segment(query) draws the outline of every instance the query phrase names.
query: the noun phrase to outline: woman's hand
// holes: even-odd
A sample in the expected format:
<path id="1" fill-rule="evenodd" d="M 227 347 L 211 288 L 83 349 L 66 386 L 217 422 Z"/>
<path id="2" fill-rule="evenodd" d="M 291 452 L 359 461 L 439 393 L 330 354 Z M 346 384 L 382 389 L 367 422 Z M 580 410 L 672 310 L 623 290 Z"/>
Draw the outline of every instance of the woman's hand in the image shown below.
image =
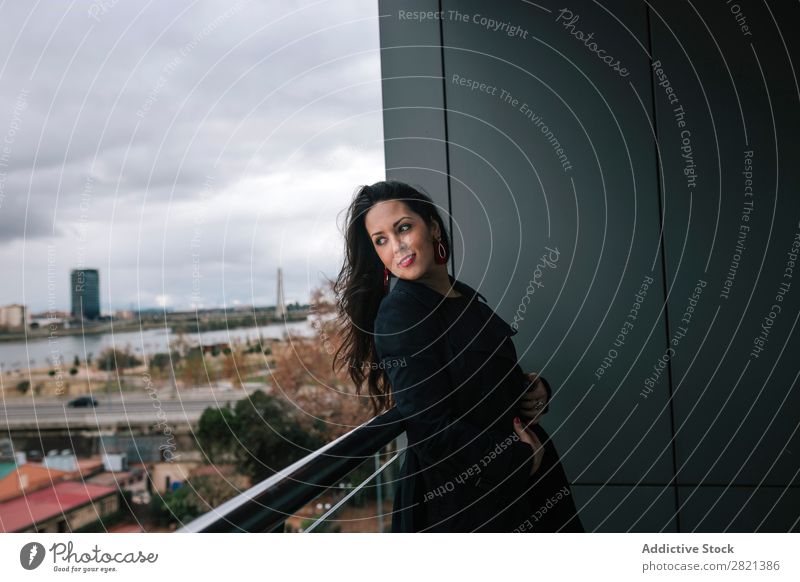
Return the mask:
<path id="1" fill-rule="evenodd" d="M 537 423 L 542 412 L 547 404 L 547 391 L 539 378 L 539 374 L 534 372 L 525 374 L 529 380 L 529 388 L 520 399 L 518 405 L 518 413 L 525 424 L 533 424 Z"/>
<path id="2" fill-rule="evenodd" d="M 532 475 L 538 470 L 542 462 L 544 452 L 544 448 L 541 442 L 533 431 L 527 429 L 527 424 L 523 424 L 517 416 L 514 420 L 514 429 L 520 440 L 532 446 L 534 450 L 534 457 L 531 469 L 529 474 Z"/>

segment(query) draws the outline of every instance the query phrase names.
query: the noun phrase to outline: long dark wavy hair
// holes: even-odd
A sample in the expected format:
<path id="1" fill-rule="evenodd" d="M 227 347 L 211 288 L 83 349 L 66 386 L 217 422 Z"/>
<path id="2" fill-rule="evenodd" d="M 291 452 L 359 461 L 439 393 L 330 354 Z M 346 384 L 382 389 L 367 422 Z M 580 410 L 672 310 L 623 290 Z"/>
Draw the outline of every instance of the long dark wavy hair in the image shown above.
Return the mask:
<path id="1" fill-rule="evenodd" d="M 384 295 L 384 267 L 365 228 L 365 216 L 369 209 L 377 203 L 389 200 L 398 200 L 403 202 L 432 228 L 433 220 L 438 223 L 441 233 L 441 239 L 449 257 L 451 246 L 447 231 L 436 206 L 428 195 L 419 190 L 423 189 L 399 181 L 389 180 L 359 187 L 347 211 L 346 222 L 344 229 L 345 251 L 343 266 L 333 287 L 337 305 L 337 326 L 343 341 L 334 354 L 333 367 L 334 371 L 345 366 L 356 388 L 356 395 L 362 395 L 365 379 L 374 413 L 377 414 L 394 406 L 386 370 L 381 366 L 377 366 L 378 361 L 374 340 L 374 323 L 380 303 Z"/>

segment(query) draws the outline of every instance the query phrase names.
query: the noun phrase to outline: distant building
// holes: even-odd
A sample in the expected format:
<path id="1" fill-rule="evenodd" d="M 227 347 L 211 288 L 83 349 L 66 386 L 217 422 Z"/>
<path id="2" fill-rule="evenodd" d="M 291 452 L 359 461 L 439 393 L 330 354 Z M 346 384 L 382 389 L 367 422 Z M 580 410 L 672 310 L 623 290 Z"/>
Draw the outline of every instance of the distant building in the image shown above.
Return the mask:
<path id="1" fill-rule="evenodd" d="M 0 463 L 5 462 L 13 463 L 15 461 L 14 452 L 11 440 L 7 438 L 2 438 L 0 441 Z"/>
<path id="2" fill-rule="evenodd" d="M 71 313 L 67 311 L 49 310 L 44 312 L 32 313 L 29 316 L 29 322 L 28 324 L 31 329 L 44 328 L 48 328 L 52 330 L 57 329 L 66 329 L 70 327 Z"/>
<path id="3" fill-rule="evenodd" d="M 126 491 L 131 493 L 131 498 L 134 503 L 146 503 L 150 501 L 151 495 L 148 487 L 149 481 L 147 477 L 147 472 L 144 467 L 136 467 L 128 471 L 109 471 L 103 472 L 88 478 L 85 482 L 97 485 L 116 488 L 121 491 Z"/>
<path id="4" fill-rule="evenodd" d="M 80 481 L 64 481 L 43 489 L 0 503 L 0 532 L 39 532 L 52 533 L 74 531 L 87 526 L 99 520 L 101 521 L 117 512 L 120 507 L 120 493 L 116 487 L 108 487 Z"/>
<path id="5" fill-rule="evenodd" d="M 63 532 L 77 530 L 116 513 L 120 506 L 120 487 L 102 480 L 104 462 L 100 458 L 76 459 L 71 450 L 53 451 L 46 457 L 47 463 L 28 462 L 24 452 L 18 452 L 15 464 L 0 463 L 0 532 Z M 127 473 L 119 473 L 126 485 L 135 477 Z M 141 475 L 137 473 L 135 478 L 142 482 Z M 91 481 L 96 478 L 102 482 L 96 484 Z M 109 458 L 111 465 L 116 461 Z M 54 468 L 59 464 L 63 468 Z"/>
<path id="6" fill-rule="evenodd" d="M 26 463 L 21 465 L 17 465 L 0 477 L 0 503 L 52 486 L 59 482 L 67 480 L 69 474 L 66 472 L 47 468 L 38 463 Z"/>
<path id="7" fill-rule="evenodd" d="M 41 320 L 58 319 L 66 319 L 70 317 L 71 313 L 67 311 L 52 310 L 49 310 L 36 313 L 32 313 L 30 316 L 33 321 L 37 319 Z"/>
<path id="8" fill-rule="evenodd" d="M 93 319 L 97 319 L 100 314 L 99 283 L 99 274 L 97 269 L 76 269 L 71 271 L 71 283 L 70 287 L 71 293 L 71 315 L 76 318 Z"/>
<path id="9" fill-rule="evenodd" d="M 20 330 L 27 326 L 30 322 L 30 316 L 25 305 L 13 304 L 4 307 L 0 307 L 0 329 L 13 330 Z"/>
<path id="10" fill-rule="evenodd" d="M 42 460 L 42 465 L 47 468 L 53 469 L 66 472 L 74 472 L 78 470 L 78 458 L 71 450 L 65 450 L 60 453 L 56 450 L 52 450 Z"/>
<path id="11" fill-rule="evenodd" d="M 67 315 L 67 318 L 57 317 L 53 317 L 39 318 L 33 317 L 30 322 L 30 328 L 34 329 L 41 328 L 47 328 L 51 330 L 58 329 L 65 329 L 70 327 L 68 319 L 69 315 Z"/>

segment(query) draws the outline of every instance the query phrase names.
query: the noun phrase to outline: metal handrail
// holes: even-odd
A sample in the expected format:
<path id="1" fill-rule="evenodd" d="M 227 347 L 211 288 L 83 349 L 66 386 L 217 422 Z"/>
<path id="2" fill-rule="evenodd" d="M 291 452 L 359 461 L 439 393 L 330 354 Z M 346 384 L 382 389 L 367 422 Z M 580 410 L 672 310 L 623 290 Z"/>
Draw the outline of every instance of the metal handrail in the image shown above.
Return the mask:
<path id="1" fill-rule="evenodd" d="M 382 465 L 379 465 L 375 471 L 354 488 L 321 516 L 315 520 L 305 529 L 303 533 L 310 533 L 319 525 L 323 523 L 342 506 L 346 503 L 368 483 L 375 477 L 380 484 L 380 475 L 387 467 L 393 464 L 400 455 L 400 453 L 395 453 L 392 458 Z M 378 518 L 382 516 L 381 512 L 382 504 L 380 493 L 380 487 L 377 488 L 378 498 Z"/>
<path id="2" fill-rule="evenodd" d="M 284 521 L 327 489 L 337 484 L 340 480 L 404 431 L 402 416 L 393 408 L 359 426 L 226 502 L 179 528 L 175 533 L 224 532 L 265 532 L 282 531 Z"/>

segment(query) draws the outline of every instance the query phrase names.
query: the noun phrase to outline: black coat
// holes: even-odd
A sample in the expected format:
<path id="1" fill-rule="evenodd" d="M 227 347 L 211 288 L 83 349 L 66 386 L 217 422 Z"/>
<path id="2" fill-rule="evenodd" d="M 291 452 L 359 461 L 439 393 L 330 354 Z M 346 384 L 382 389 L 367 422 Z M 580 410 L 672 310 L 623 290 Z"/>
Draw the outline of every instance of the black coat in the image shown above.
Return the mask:
<path id="1" fill-rule="evenodd" d="M 395 493 L 392 524 L 392 532 L 434 531 L 445 532 L 489 531 L 493 532 L 534 531 L 541 528 L 520 529 L 551 496 L 550 488 L 562 482 L 568 492 L 569 488 L 554 449 L 544 455 L 552 468 L 547 479 L 541 479 L 542 468 L 532 478 L 529 474 L 533 459 L 533 447 L 519 440 L 512 427 L 519 399 L 525 391 L 527 378 L 520 368 L 511 336 L 517 332 L 491 310 L 481 294 L 450 276 L 451 282 L 464 299 L 448 299 L 422 283 L 399 279 L 380 305 L 374 325 L 376 352 L 389 377 L 395 403 L 405 423 L 408 446 Z M 563 493 L 549 505 L 574 517 L 571 493 Z"/>
<path id="2" fill-rule="evenodd" d="M 517 524 L 514 531 L 525 532 L 585 532 L 584 528 L 576 509 L 569 483 L 555 446 L 549 435 L 539 423 L 532 427 L 544 447 L 544 457 L 538 470 L 529 480 L 530 493 L 528 495 L 530 513 L 525 521 Z"/>

